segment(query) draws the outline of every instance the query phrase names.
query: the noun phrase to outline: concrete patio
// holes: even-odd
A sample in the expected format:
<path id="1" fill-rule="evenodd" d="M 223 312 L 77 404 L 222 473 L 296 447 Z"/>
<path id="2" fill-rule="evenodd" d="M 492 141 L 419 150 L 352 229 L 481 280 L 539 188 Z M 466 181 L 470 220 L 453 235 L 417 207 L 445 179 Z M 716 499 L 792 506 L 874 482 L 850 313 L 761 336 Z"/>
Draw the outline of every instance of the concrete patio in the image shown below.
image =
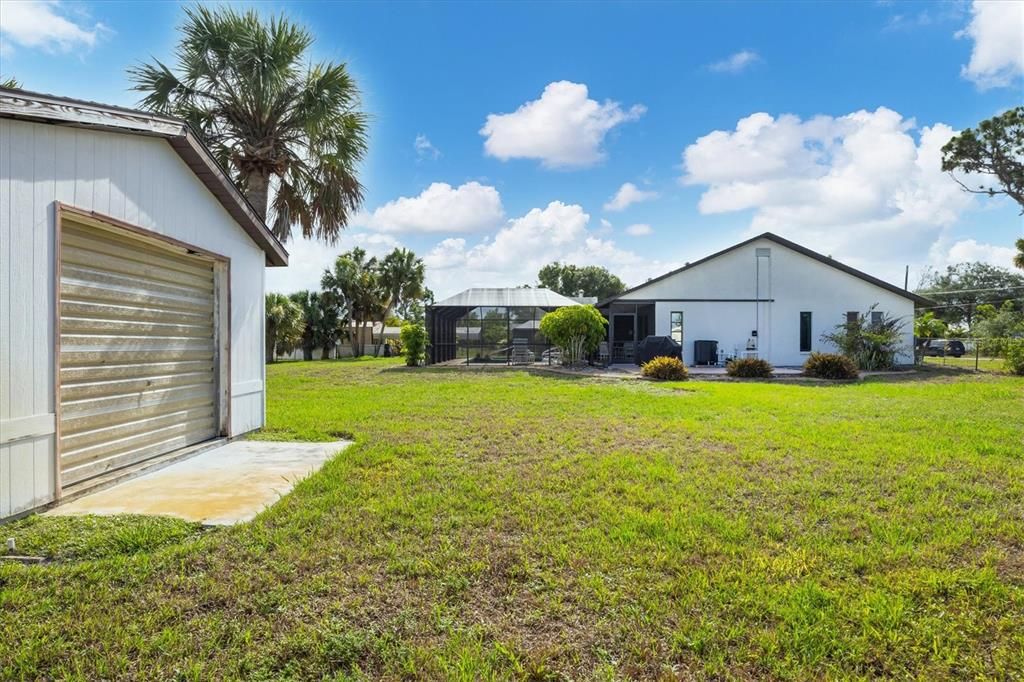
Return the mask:
<path id="1" fill-rule="evenodd" d="M 250 520 L 291 490 L 297 482 L 320 468 L 324 462 L 349 445 L 348 441 L 317 443 L 236 441 L 201 452 L 194 456 L 84 496 L 50 510 L 50 515 L 117 514 L 146 514 L 171 516 L 212 525 L 229 525 Z"/>

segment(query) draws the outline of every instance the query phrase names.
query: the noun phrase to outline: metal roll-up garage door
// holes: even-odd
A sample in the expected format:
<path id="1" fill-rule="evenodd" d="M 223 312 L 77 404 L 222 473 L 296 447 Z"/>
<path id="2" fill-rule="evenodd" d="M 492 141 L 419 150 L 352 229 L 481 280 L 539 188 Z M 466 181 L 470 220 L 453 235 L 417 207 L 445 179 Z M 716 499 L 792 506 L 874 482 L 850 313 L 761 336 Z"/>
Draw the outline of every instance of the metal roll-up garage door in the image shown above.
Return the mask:
<path id="1" fill-rule="evenodd" d="M 66 486 L 214 437 L 217 430 L 214 263 L 210 260 L 181 253 L 127 233 L 64 220 L 61 230 L 60 325 L 59 373 L 61 485 Z"/>

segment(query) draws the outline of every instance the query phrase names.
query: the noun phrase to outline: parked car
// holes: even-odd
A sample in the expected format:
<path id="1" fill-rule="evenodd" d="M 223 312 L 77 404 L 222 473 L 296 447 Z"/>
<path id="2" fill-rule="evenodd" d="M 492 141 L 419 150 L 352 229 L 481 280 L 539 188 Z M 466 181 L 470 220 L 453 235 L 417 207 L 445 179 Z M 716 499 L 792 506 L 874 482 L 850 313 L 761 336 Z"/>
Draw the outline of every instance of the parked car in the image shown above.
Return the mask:
<path id="1" fill-rule="evenodd" d="M 958 358 L 962 356 L 966 353 L 966 348 L 962 341 L 957 340 L 935 339 L 923 339 L 918 341 L 918 350 L 925 356 L 941 357 L 946 356 L 950 356 Z"/>

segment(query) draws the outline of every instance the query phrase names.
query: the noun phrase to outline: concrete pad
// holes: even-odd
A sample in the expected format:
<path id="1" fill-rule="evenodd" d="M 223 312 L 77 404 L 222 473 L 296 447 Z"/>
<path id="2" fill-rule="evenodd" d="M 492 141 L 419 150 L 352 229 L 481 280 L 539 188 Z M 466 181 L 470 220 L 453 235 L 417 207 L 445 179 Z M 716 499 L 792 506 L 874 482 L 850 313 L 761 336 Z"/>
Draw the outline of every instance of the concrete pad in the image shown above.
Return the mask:
<path id="1" fill-rule="evenodd" d="M 57 515 L 80 515 L 87 514 L 110 515 L 122 513 L 164 515 L 215 525 L 227 525 L 247 521 L 289 492 L 298 481 L 319 469 L 325 461 L 349 445 L 348 441 L 325 443 L 307 443 L 248 441 L 234 441 L 181 461 L 58 506 L 46 513 Z"/>

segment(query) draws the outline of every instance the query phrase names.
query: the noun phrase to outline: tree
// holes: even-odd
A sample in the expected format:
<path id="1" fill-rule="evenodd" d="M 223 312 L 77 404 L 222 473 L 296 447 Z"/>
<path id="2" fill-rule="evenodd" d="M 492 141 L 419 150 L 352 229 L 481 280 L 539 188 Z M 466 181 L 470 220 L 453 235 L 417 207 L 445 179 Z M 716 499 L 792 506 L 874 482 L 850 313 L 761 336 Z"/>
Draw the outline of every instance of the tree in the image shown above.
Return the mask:
<path id="1" fill-rule="evenodd" d="M 19 89 L 22 87 L 19 81 L 12 77 L 6 77 L 0 76 L 0 88 L 13 89 Z"/>
<path id="2" fill-rule="evenodd" d="M 341 340 L 344 329 L 348 328 L 349 322 L 347 314 L 347 309 L 343 301 L 329 291 L 320 292 L 320 302 L 324 312 L 321 318 L 321 325 L 320 342 L 322 350 L 322 358 L 328 359 L 332 350 L 336 347 L 337 342 Z"/>
<path id="3" fill-rule="evenodd" d="M 914 333 L 917 338 L 940 338 L 945 336 L 947 332 L 948 326 L 943 320 L 936 317 L 934 311 L 928 311 L 914 320 Z"/>
<path id="4" fill-rule="evenodd" d="M 312 360 L 314 349 L 318 348 L 322 349 L 322 358 L 327 359 L 339 336 L 339 311 L 330 294 L 303 290 L 290 295 L 289 298 L 300 307 L 303 316 L 304 328 L 300 343 L 303 350 L 303 360 Z"/>
<path id="5" fill-rule="evenodd" d="M 1024 238 L 1016 240 L 1016 246 L 1018 253 L 1014 257 L 1014 264 L 1017 268 L 1024 269 Z"/>
<path id="6" fill-rule="evenodd" d="M 265 362 L 270 363 L 274 362 L 277 354 L 290 353 L 301 340 L 304 329 L 302 310 L 296 303 L 283 294 L 275 293 L 267 293 L 265 297 L 265 335 L 266 339 L 265 356 Z"/>
<path id="7" fill-rule="evenodd" d="M 1014 302 L 1007 300 L 998 308 L 990 304 L 979 305 L 977 311 L 977 321 L 972 330 L 972 335 L 976 337 L 983 353 L 994 356 L 1004 356 L 1007 348 L 1013 339 L 1024 338 L 1024 312 L 1018 310 Z"/>
<path id="8" fill-rule="evenodd" d="M 976 130 L 968 128 L 952 138 L 942 149 L 942 170 L 947 172 L 962 186 L 965 191 L 993 196 L 1001 194 L 1010 197 L 1019 204 L 1024 214 L 1024 107 L 1015 107 L 999 115 L 981 122 Z M 957 171 L 992 176 L 988 183 L 979 184 L 975 190 L 953 174 Z"/>
<path id="9" fill-rule="evenodd" d="M 379 276 L 382 298 L 380 302 L 380 321 L 383 328 L 388 317 L 402 304 L 419 299 L 424 295 L 425 266 L 422 259 L 417 258 L 411 250 L 396 248 L 378 263 Z M 382 328 L 381 340 L 384 338 Z M 378 343 L 375 349 L 380 349 Z"/>
<path id="10" fill-rule="evenodd" d="M 626 292 L 626 286 L 621 280 L 606 269 L 598 266 L 578 266 L 571 264 L 563 264 L 557 261 L 544 266 L 538 273 L 538 281 L 540 286 L 570 297 L 581 296 L 596 297 L 601 300 Z"/>
<path id="11" fill-rule="evenodd" d="M 553 344 L 561 348 L 563 364 L 573 365 L 584 361 L 587 355 L 595 351 L 606 335 L 606 320 L 593 305 L 581 305 L 559 308 L 544 315 L 540 323 L 540 331 Z"/>
<path id="12" fill-rule="evenodd" d="M 424 287 L 421 297 L 404 300 L 395 306 L 395 312 L 397 316 L 402 321 L 423 324 L 425 323 L 425 317 L 426 307 L 433 304 L 435 300 L 433 292 L 428 288 Z"/>
<path id="13" fill-rule="evenodd" d="M 951 325 L 963 322 L 970 328 L 973 323 L 977 306 L 986 302 L 998 307 L 1006 300 L 1020 299 L 1024 294 L 1024 276 L 1002 267 L 980 262 L 950 265 L 943 271 L 929 269 L 925 271 L 917 288 L 917 292 L 933 300 L 943 307 L 936 309 L 936 316 Z"/>
<path id="14" fill-rule="evenodd" d="M 338 256 L 332 269 L 325 270 L 321 282 L 322 287 L 344 303 L 349 315 L 350 322 L 349 326 L 353 355 L 358 358 L 364 354 L 364 334 L 366 322 L 374 320 L 379 309 L 380 291 L 380 284 L 375 258 L 367 259 L 365 250 L 357 247 Z"/>
<path id="15" fill-rule="evenodd" d="M 145 93 L 140 105 L 146 109 L 184 119 L 201 136 L 224 167 L 229 169 L 257 213 L 266 221 L 272 208 L 274 232 L 282 241 L 289 239 L 292 224 L 300 224 L 304 238 L 315 237 L 333 243 L 363 200 L 363 188 L 357 177 L 357 168 L 367 152 L 367 115 L 360 110 L 360 91 L 344 65 L 326 62 L 310 63 L 308 52 L 313 42 L 311 33 L 282 16 L 265 21 L 252 9 L 241 13 L 229 7 L 210 8 L 200 5 L 185 9 L 186 17 L 175 53 L 176 65 L 174 71 L 159 60 L 128 69 L 135 90 Z"/>

